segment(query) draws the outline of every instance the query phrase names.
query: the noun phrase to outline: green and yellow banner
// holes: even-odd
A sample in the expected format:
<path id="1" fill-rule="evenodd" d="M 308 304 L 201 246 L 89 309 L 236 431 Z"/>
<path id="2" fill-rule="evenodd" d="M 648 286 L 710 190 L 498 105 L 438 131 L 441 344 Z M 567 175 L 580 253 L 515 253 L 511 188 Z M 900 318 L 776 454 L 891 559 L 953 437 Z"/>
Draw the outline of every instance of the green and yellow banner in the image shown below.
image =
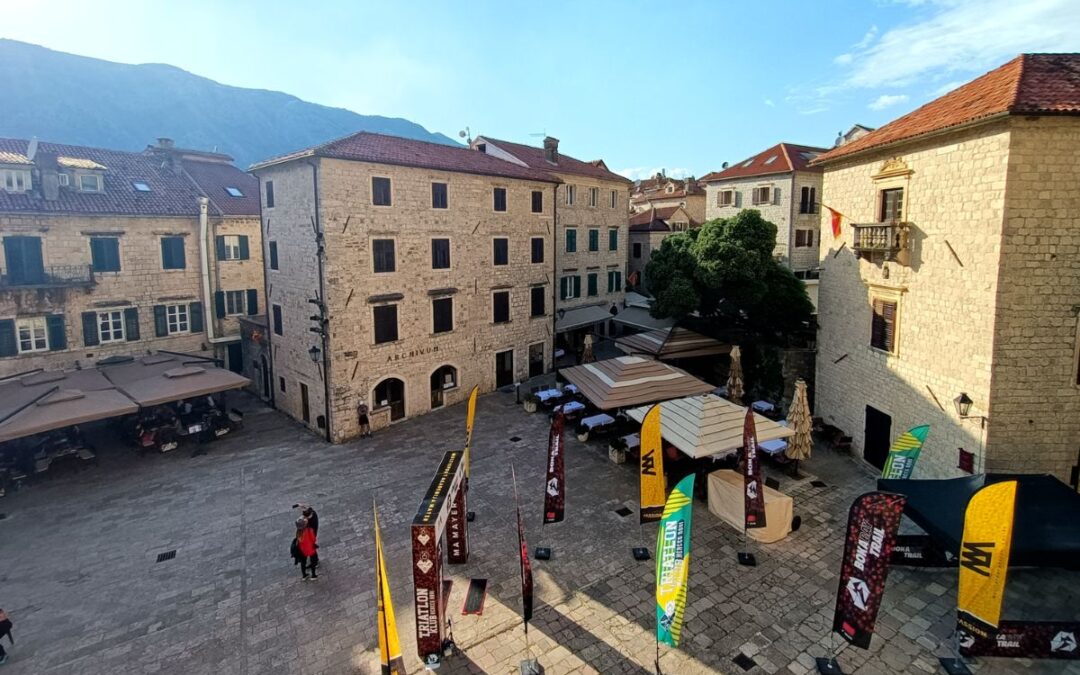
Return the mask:
<path id="1" fill-rule="evenodd" d="M 881 474 L 883 479 L 910 479 L 914 466 L 917 461 L 930 429 L 930 425 L 922 425 L 913 428 L 902 434 L 896 439 L 891 447 Z"/>
<path id="2" fill-rule="evenodd" d="M 475 416 L 478 386 L 474 386 L 469 396 L 467 407 L 466 430 L 466 437 L 464 451 L 464 469 L 466 482 L 470 476 L 471 458 L 471 445 Z"/>
<path id="3" fill-rule="evenodd" d="M 654 405 L 643 418 L 640 434 L 639 470 L 640 476 L 640 496 L 639 523 L 655 522 L 661 519 L 664 511 L 666 489 L 661 442 L 661 410 L 659 405 Z"/>
<path id="4" fill-rule="evenodd" d="M 404 665 L 386 571 L 380 531 L 376 511 L 374 518 L 376 557 L 378 624 L 378 637 L 382 675 L 405 675 L 406 671 Z"/>
<path id="5" fill-rule="evenodd" d="M 972 496 L 966 510 L 960 556 L 958 600 L 958 625 L 961 630 L 976 637 L 988 637 L 999 625 L 1010 553 L 1017 486 L 1017 481 L 1005 481 L 986 486 Z"/>
<path id="6" fill-rule="evenodd" d="M 681 480 L 672 491 L 666 502 L 657 537 L 656 595 L 657 641 L 677 648 L 680 639 L 688 585 L 691 537 L 692 497 L 695 475 L 691 474 Z"/>

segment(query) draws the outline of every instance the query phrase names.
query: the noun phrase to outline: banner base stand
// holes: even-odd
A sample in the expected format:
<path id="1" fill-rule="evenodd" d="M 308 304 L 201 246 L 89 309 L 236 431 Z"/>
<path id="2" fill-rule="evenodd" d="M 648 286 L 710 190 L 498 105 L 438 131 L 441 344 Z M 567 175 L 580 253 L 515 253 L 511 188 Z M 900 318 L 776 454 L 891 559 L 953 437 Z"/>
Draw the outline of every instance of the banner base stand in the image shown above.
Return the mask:
<path id="1" fill-rule="evenodd" d="M 650 559 L 650 554 L 647 548 L 643 547 L 633 547 L 632 552 L 633 558 L 637 561 L 646 561 Z"/>
<path id="2" fill-rule="evenodd" d="M 538 546 L 535 550 L 534 554 L 534 558 L 538 560 L 550 560 L 552 556 L 552 549 L 549 547 L 542 547 Z"/>
<path id="3" fill-rule="evenodd" d="M 972 675 L 972 672 L 962 658 L 940 657 L 939 662 L 945 671 L 950 675 Z"/>
<path id="4" fill-rule="evenodd" d="M 753 553 L 747 552 L 739 552 L 737 555 L 739 564 L 744 566 L 748 566 L 753 567 L 757 565 L 756 557 Z"/>
<path id="5" fill-rule="evenodd" d="M 844 675 L 843 671 L 835 658 L 816 657 L 815 661 L 818 673 L 821 675 Z"/>
<path id="6" fill-rule="evenodd" d="M 537 660 L 533 659 L 522 660 L 519 665 L 521 675 L 543 675 L 544 670 Z"/>
<path id="7" fill-rule="evenodd" d="M 468 511 L 466 515 L 467 522 L 473 522 L 475 519 L 476 515 L 474 511 Z"/>

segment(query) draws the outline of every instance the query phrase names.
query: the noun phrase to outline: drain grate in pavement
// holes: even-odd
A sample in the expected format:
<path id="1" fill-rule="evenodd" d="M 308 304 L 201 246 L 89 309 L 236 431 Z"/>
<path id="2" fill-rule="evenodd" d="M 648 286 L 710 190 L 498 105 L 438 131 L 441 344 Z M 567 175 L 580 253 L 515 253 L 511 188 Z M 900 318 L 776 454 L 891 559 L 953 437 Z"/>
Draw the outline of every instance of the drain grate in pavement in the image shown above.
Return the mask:
<path id="1" fill-rule="evenodd" d="M 621 517 L 626 517 L 632 514 L 633 512 L 632 510 L 624 506 L 614 509 L 615 513 Z"/>
<path id="2" fill-rule="evenodd" d="M 5 513 L 0 513 L 0 520 L 3 520 L 7 518 L 7 514 Z"/>
<path id="3" fill-rule="evenodd" d="M 176 550 L 171 550 L 166 552 L 158 554 L 156 561 L 158 563 L 174 559 L 176 556 Z"/>
<path id="4" fill-rule="evenodd" d="M 743 653 L 739 653 L 732 661 L 746 672 L 757 665 L 753 658 L 748 656 Z"/>
<path id="5" fill-rule="evenodd" d="M 521 437 L 517 436 L 514 436 L 509 439 L 512 442 L 516 442 L 514 443 L 521 441 Z"/>
<path id="6" fill-rule="evenodd" d="M 826 483 L 820 480 L 815 480 L 810 483 L 813 487 L 818 488 L 823 488 L 827 486 Z"/>

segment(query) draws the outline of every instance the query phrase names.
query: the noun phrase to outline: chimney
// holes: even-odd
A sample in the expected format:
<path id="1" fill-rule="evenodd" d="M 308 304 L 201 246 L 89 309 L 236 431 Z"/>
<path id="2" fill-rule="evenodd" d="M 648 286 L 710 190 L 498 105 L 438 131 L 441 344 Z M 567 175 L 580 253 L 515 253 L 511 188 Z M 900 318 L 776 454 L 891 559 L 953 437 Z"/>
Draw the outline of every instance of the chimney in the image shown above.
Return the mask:
<path id="1" fill-rule="evenodd" d="M 38 171 L 42 197 L 47 201 L 56 201 L 59 196 L 59 167 L 56 153 L 37 149 L 33 161 Z"/>
<path id="2" fill-rule="evenodd" d="M 158 143 L 158 147 L 162 149 L 171 149 L 174 147 L 174 143 L 173 139 L 164 137 L 157 138 Z"/>
<path id="3" fill-rule="evenodd" d="M 558 151 L 559 139 L 552 137 L 546 136 L 543 142 L 545 157 L 546 161 L 553 164 L 558 164 Z"/>

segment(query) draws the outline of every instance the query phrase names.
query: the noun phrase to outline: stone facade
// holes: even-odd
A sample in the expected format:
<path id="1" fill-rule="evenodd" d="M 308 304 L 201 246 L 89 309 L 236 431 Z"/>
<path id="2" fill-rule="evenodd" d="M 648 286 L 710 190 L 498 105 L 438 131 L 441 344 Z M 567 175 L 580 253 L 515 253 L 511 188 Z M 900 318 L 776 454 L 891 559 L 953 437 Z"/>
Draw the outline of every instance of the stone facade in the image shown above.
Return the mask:
<path id="1" fill-rule="evenodd" d="M 657 176 L 656 178 L 641 182 L 638 188 L 632 192 L 630 204 L 631 214 L 640 213 L 653 208 L 659 209 L 673 206 L 682 207 L 688 215 L 692 224 L 701 224 L 706 218 L 706 193 L 703 184 L 692 178 L 683 180 L 675 179 L 667 179 Z M 688 193 L 686 185 L 691 186 Z"/>
<path id="2" fill-rule="evenodd" d="M 959 448 L 974 454 L 974 470 L 1050 472 L 1065 480 L 1076 457 L 1080 425 L 1080 390 L 1078 386 L 1076 301 L 1080 294 L 1080 225 L 1075 158 L 1080 150 L 1080 120 L 1074 117 L 1011 118 L 826 163 L 823 185 L 825 202 L 845 215 L 842 237 L 834 241 L 827 216 L 822 216 L 820 331 L 815 413 L 853 436 L 853 452 L 867 456 L 869 406 L 891 417 L 890 438 L 917 424 L 931 424 L 931 432 L 916 470 L 915 477 L 959 476 Z M 903 188 L 902 221 L 910 222 L 906 264 L 853 253 L 853 224 L 881 221 L 882 190 Z M 896 302 L 892 353 L 870 346 L 873 299 Z M 969 419 L 960 419 L 952 401 L 963 392 L 974 401 Z"/>
<path id="3" fill-rule="evenodd" d="M 628 263 L 628 278 L 632 278 L 634 274 L 638 273 L 639 287 L 644 287 L 645 270 L 653 252 L 660 248 L 664 239 L 672 235 L 672 231 L 657 231 L 648 230 L 644 231 L 631 231 L 629 236 L 630 244 Z"/>
<path id="4" fill-rule="evenodd" d="M 370 408 L 373 429 L 465 399 L 474 385 L 483 392 L 528 378 L 531 368 L 550 369 L 556 285 L 553 250 L 555 183 L 372 162 L 314 157 L 309 160 L 268 165 L 257 169 L 264 196 L 264 238 L 277 249 L 278 269 L 268 269 L 270 347 L 273 356 L 275 405 L 315 430 L 337 443 L 358 435 L 357 405 L 363 400 Z M 397 340 L 376 344 L 374 324 L 376 307 L 397 306 Z M 395 267 L 393 272 L 374 272 L 374 240 L 393 240 Z M 435 334 L 433 300 L 452 300 L 453 330 Z M 329 336 L 324 344 L 311 329 L 319 309 L 309 300 L 325 297 Z M 372 177 L 390 179 L 392 205 L 376 206 L 372 200 Z M 449 239 L 449 269 L 433 269 L 433 239 Z M 494 322 L 494 294 L 509 292 L 509 322 Z M 447 209 L 432 208 L 432 183 L 447 184 Z M 327 383 L 323 379 L 323 360 L 314 363 L 309 352 L 313 346 L 328 350 Z M 495 265 L 495 239 L 507 239 L 507 264 Z M 403 385 L 402 401 L 396 403 L 384 397 L 393 378 Z M 512 366 L 503 381 L 497 382 L 496 361 L 505 363 L 505 352 L 512 353 Z M 544 312 L 532 315 L 533 288 L 543 288 Z M 506 189 L 506 211 L 493 209 L 494 189 Z M 323 231 L 323 284 L 319 278 L 319 247 L 315 227 Z M 532 262 L 533 238 L 543 242 L 542 261 Z M 532 192 L 542 192 L 543 212 L 532 213 Z M 265 204 L 266 183 L 273 181 L 274 207 Z M 274 307 L 280 307 L 282 335 L 274 331 Z M 325 393 L 330 392 L 329 421 L 325 419 Z"/>

